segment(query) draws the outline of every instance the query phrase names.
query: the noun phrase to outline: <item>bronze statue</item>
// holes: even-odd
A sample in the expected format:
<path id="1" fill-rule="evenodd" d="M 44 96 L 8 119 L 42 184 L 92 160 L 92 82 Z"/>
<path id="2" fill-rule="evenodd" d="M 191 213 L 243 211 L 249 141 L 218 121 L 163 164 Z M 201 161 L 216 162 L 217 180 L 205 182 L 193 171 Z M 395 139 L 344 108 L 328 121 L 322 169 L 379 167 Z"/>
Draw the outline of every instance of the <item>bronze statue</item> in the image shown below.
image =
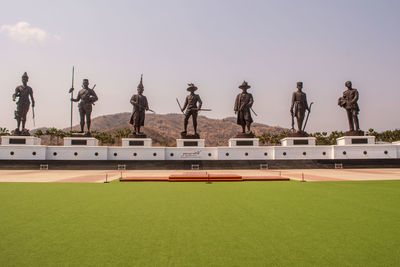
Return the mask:
<path id="1" fill-rule="evenodd" d="M 18 96 L 17 107 L 15 114 L 15 118 L 17 121 L 17 127 L 14 132 L 15 135 L 29 135 L 29 131 L 25 128 L 26 122 L 26 117 L 29 110 L 29 105 L 32 104 L 32 110 L 34 110 L 35 103 L 33 95 L 33 89 L 27 85 L 29 78 L 26 72 L 22 75 L 22 85 L 18 86 L 15 90 L 15 92 L 12 97 L 14 102 Z M 22 122 L 22 128 L 20 128 Z M 31 100 L 33 102 L 30 102 L 30 98 Z M 34 119 L 34 114 L 33 117 Z"/>
<path id="2" fill-rule="evenodd" d="M 145 111 L 149 110 L 148 102 L 146 96 L 143 95 L 144 88 L 143 83 L 143 75 L 141 75 L 140 83 L 139 84 L 137 88 L 137 94 L 135 94 L 131 97 L 130 102 L 133 106 L 133 112 L 131 116 L 130 123 L 131 124 L 133 125 L 134 129 L 134 134 L 132 134 L 136 137 L 139 135 L 144 136 L 144 135 L 140 130 L 141 126 L 144 126 L 145 116 Z"/>
<path id="3" fill-rule="evenodd" d="M 187 85 L 190 86 L 186 89 L 191 93 L 186 97 L 186 99 L 183 107 L 180 107 L 181 111 L 185 114 L 184 125 L 184 130 L 181 134 L 182 138 L 188 138 L 187 131 L 188 121 L 190 117 L 192 117 L 194 132 L 194 136 L 190 136 L 196 138 L 200 138 L 198 133 L 197 132 L 197 121 L 198 111 L 201 110 L 202 104 L 202 102 L 199 95 L 194 93 L 194 92 L 199 89 L 192 83 Z M 178 99 L 178 105 L 180 106 Z"/>
<path id="4" fill-rule="evenodd" d="M 237 135 L 237 137 L 254 137 L 254 135 L 251 131 L 250 128 L 251 124 L 253 121 L 251 114 L 252 106 L 254 102 L 252 94 L 251 94 L 246 91 L 250 88 L 251 88 L 245 80 L 238 88 L 242 89 L 242 93 L 238 94 L 235 101 L 234 108 L 235 114 L 237 114 L 237 124 L 242 126 L 242 133 Z M 247 127 L 247 132 L 246 130 Z"/>
<path id="5" fill-rule="evenodd" d="M 292 118 L 292 129 L 294 132 L 294 117 L 296 117 L 297 123 L 297 130 L 296 135 L 302 135 L 306 136 L 308 135 L 304 132 L 303 123 L 304 119 L 306 110 L 310 113 L 310 107 L 308 106 L 306 94 L 302 91 L 303 87 L 303 83 L 301 82 L 297 82 L 297 91 L 292 93 L 292 99 L 291 104 L 290 111 Z"/>
<path id="6" fill-rule="evenodd" d="M 357 89 L 353 88 L 352 87 L 352 81 L 348 81 L 344 84 L 347 88 L 347 90 L 343 92 L 343 96 L 339 98 L 338 103 L 339 106 L 345 108 L 347 115 L 350 131 L 345 134 L 352 135 L 363 135 L 364 133 L 360 130 L 358 116 L 360 110 L 357 102 L 359 98 L 359 94 Z"/>
<path id="7" fill-rule="evenodd" d="M 90 87 L 89 89 L 89 80 L 87 79 L 83 79 L 82 89 L 79 92 L 77 98 L 71 98 L 71 101 L 76 102 L 80 101 L 79 105 L 80 121 L 81 132 L 82 134 L 84 132 L 85 120 L 86 117 L 87 128 L 88 134 L 90 134 L 91 118 L 92 106 L 98 99 L 98 98 L 94 90 L 94 89 L 96 85 L 91 89 Z M 73 91 L 73 88 L 71 88 L 70 91 Z"/>

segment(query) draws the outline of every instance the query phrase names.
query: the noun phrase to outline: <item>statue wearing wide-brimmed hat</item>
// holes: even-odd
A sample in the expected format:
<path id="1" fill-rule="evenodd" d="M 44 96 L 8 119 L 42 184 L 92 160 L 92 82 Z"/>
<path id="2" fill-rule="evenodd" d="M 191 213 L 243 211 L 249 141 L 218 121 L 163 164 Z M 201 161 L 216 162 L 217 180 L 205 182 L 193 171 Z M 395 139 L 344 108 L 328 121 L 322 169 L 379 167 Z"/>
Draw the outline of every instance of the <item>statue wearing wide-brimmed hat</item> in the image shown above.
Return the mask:
<path id="1" fill-rule="evenodd" d="M 131 97 L 130 102 L 133 106 L 133 112 L 130 120 L 130 124 L 132 124 L 134 128 L 134 134 L 133 132 L 134 137 L 147 137 L 140 130 L 141 126 L 144 126 L 145 116 L 145 111 L 149 111 L 149 107 L 148 102 L 146 96 L 143 95 L 144 88 L 143 83 L 143 75 L 141 75 L 140 83 L 137 87 L 137 94 L 135 94 Z"/>
<path id="2" fill-rule="evenodd" d="M 237 136 L 238 137 L 254 137 L 254 135 L 251 131 L 250 128 L 251 124 L 253 121 L 251 114 L 251 109 L 254 102 L 252 94 L 251 94 L 246 91 L 250 88 L 251 88 L 245 80 L 238 88 L 242 89 L 242 93 L 238 94 L 235 101 L 234 108 L 235 114 L 237 114 L 237 124 L 242 126 L 242 133 Z M 247 127 L 247 132 L 246 130 Z"/>
<path id="3" fill-rule="evenodd" d="M 18 98 L 17 104 L 17 108 L 15 112 L 15 118 L 17 121 L 17 127 L 14 132 L 15 135 L 29 135 L 29 131 L 25 127 L 27 116 L 29 109 L 30 103 L 34 109 L 35 104 L 32 88 L 27 85 L 29 78 L 26 72 L 22 75 L 22 85 L 18 86 L 15 90 L 15 92 L 12 97 L 14 102 Z M 31 100 L 33 102 L 30 102 L 30 98 Z"/>
<path id="4" fill-rule="evenodd" d="M 189 83 L 187 90 L 191 93 L 186 97 L 185 102 L 183 107 L 181 107 L 181 111 L 184 112 L 185 116 L 184 123 L 184 131 L 180 134 L 184 138 L 188 138 L 187 131 L 188 121 L 190 117 L 192 117 L 194 132 L 193 138 L 200 138 L 198 133 L 197 130 L 197 120 L 198 112 L 201 108 L 202 106 L 202 102 L 199 95 L 194 93 L 198 89 L 193 83 Z"/>

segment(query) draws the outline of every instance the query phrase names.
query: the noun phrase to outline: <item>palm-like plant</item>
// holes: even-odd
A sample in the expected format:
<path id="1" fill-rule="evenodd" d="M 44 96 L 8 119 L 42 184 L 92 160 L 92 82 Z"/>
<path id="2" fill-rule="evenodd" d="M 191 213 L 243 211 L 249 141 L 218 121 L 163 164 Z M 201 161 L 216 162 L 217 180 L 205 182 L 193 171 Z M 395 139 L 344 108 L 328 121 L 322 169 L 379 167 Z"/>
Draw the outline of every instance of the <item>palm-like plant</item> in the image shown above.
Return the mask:
<path id="1" fill-rule="evenodd" d="M 52 144 L 54 138 L 57 134 L 57 129 L 53 127 L 51 128 L 46 129 L 45 134 L 46 135 L 50 136 L 50 144 Z"/>
<path id="2" fill-rule="evenodd" d="M 36 130 L 36 132 L 34 134 L 34 136 L 39 138 L 44 135 L 43 131 L 40 129 Z"/>
<path id="3" fill-rule="evenodd" d="M 117 138 L 117 143 L 119 144 L 122 138 L 127 138 L 131 132 L 132 132 L 130 128 L 126 128 L 122 129 L 119 129 L 115 131 L 115 135 Z"/>
<path id="4" fill-rule="evenodd" d="M 59 145 L 59 140 L 62 139 L 68 135 L 66 132 L 60 129 L 57 129 L 55 134 L 56 138 L 57 145 Z"/>
<path id="5" fill-rule="evenodd" d="M 6 128 L 0 127 L 0 136 L 5 136 L 10 135 L 10 133 L 8 129 Z"/>
<path id="6" fill-rule="evenodd" d="M 98 139 L 100 141 L 101 145 L 110 144 L 114 144 L 115 141 L 112 135 L 112 134 L 104 132 L 97 132 L 95 136 L 94 137 Z"/>

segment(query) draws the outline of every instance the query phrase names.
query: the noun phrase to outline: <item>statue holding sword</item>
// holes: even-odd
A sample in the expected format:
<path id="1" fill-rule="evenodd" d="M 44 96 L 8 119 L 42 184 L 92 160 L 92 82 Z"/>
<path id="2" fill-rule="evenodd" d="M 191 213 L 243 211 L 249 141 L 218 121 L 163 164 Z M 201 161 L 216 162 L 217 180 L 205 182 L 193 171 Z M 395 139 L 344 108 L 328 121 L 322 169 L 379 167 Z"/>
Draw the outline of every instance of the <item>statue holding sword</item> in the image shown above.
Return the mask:
<path id="1" fill-rule="evenodd" d="M 149 111 L 155 113 L 153 110 L 149 109 L 148 101 L 147 100 L 146 96 L 143 95 L 144 88 L 143 83 L 143 75 L 141 75 L 140 83 L 139 84 L 137 88 L 137 94 L 135 94 L 131 97 L 130 102 L 133 106 L 133 112 L 131 116 L 130 123 L 131 124 L 133 125 L 134 129 L 134 134 L 133 132 L 134 137 L 140 137 L 144 138 L 147 136 L 141 132 L 140 129 L 144 125 L 145 117 L 145 111 Z"/>
<path id="2" fill-rule="evenodd" d="M 15 135 L 30 135 L 28 130 L 25 128 L 26 120 L 27 112 L 28 114 L 30 103 L 32 107 L 33 117 L 34 122 L 34 111 L 35 103 L 33 95 L 33 91 L 31 87 L 27 85 L 29 78 L 26 72 L 22 75 L 22 85 L 18 86 L 15 90 L 15 92 L 12 96 L 13 101 L 19 100 L 15 103 L 17 104 L 17 108 L 15 112 L 15 118 L 17 121 L 17 127 L 14 132 Z M 31 103 L 30 101 L 31 98 Z"/>
<path id="3" fill-rule="evenodd" d="M 245 80 L 238 88 L 242 89 L 242 93 L 238 94 L 235 101 L 234 108 L 235 114 L 237 114 L 237 124 L 242 126 L 242 132 L 237 134 L 237 138 L 254 138 L 254 133 L 251 132 L 250 128 L 253 121 L 251 114 L 251 110 L 257 117 L 257 114 L 252 110 L 252 106 L 254 102 L 253 95 L 246 91 L 251 88 Z M 247 132 L 246 130 L 247 127 Z"/>
<path id="4" fill-rule="evenodd" d="M 297 82 L 297 91 L 293 92 L 290 110 L 291 115 L 292 119 L 292 131 L 291 136 L 296 137 L 307 137 L 308 135 L 305 131 L 305 129 L 311 109 L 312 103 L 308 106 L 307 98 L 306 94 L 302 91 L 303 87 L 303 83 L 301 82 Z M 297 131 L 294 129 L 295 119 L 296 117 L 297 125 Z M 306 111 L 308 111 L 306 119 L 306 120 L 303 127 L 303 124 L 304 120 Z"/>

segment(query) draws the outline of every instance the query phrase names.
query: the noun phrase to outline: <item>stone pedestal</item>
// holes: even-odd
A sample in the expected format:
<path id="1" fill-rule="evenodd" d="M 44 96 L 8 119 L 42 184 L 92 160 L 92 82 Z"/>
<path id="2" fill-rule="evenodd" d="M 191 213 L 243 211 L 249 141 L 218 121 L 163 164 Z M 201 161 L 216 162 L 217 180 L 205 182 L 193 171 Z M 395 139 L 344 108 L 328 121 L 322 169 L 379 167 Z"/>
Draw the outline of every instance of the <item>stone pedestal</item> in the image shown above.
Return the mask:
<path id="1" fill-rule="evenodd" d="M 337 145 L 367 145 L 375 144 L 375 136 L 344 136 L 336 139 Z"/>
<path id="2" fill-rule="evenodd" d="M 139 134 L 131 133 L 133 134 L 129 134 L 128 137 L 129 138 L 139 139 L 143 139 L 147 138 L 147 135 L 142 133 L 143 134 Z"/>
<path id="3" fill-rule="evenodd" d="M 258 147 L 259 145 L 259 139 L 257 138 L 232 138 L 230 139 L 229 140 L 229 147 Z"/>
<path id="4" fill-rule="evenodd" d="M 2 146 L 11 145 L 22 145 L 20 146 L 26 145 L 30 146 L 35 145 L 41 145 L 41 139 L 37 137 L 31 136 L 1 136 L 1 144 Z"/>
<path id="5" fill-rule="evenodd" d="M 152 147 L 152 139 L 150 138 L 122 138 L 122 147 Z"/>
<path id="6" fill-rule="evenodd" d="M 96 138 L 92 137 L 66 137 L 62 140 L 64 140 L 64 146 L 98 146 L 98 141 Z"/>
<path id="7" fill-rule="evenodd" d="M 245 139 L 250 139 L 255 138 L 255 136 L 253 132 L 244 133 L 240 132 L 238 132 L 234 138 L 236 139 L 247 138 Z"/>
<path id="8" fill-rule="evenodd" d="M 176 139 L 177 148 L 178 147 L 205 147 L 205 139 Z"/>
<path id="9" fill-rule="evenodd" d="M 314 137 L 287 137 L 281 140 L 282 147 L 283 146 L 315 146 L 316 144 L 316 138 Z"/>

